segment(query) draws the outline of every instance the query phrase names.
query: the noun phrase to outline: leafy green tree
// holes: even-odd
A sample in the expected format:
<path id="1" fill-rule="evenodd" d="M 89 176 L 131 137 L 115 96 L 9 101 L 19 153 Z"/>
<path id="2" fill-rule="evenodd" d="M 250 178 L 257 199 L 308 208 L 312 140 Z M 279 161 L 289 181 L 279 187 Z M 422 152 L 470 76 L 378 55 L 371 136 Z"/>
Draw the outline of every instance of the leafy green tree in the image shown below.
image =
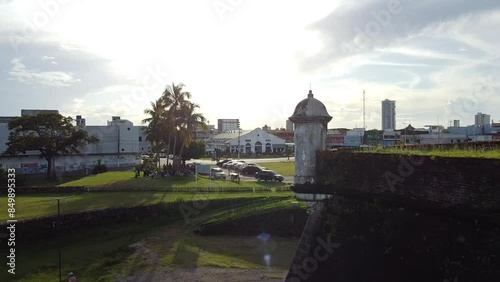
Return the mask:
<path id="1" fill-rule="evenodd" d="M 14 119 L 9 122 L 9 128 L 11 131 L 7 145 L 8 147 L 4 154 L 11 155 L 15 155 L 19 153 L 25 153 L 30 150 L 40 151 L 41 155 L 48 163 L 47 178 L 56 180 L 55 167 L 55 159 L 58 155 L 71 153 L 78 154 L 82 148 L 88 144 L 97 144 L 100 140 L 94 136 L 89 136 L 85 130 L 78 128 L 73 125 L 73 119 L 70 117 L 65 117 L 57 113 L 41 113 L 35 116 L 24 116 Z"/>
<path id="2" fill-rule="evenodd" d="M 202 140 L 198 140 L 191 142 L 190 146 L 185 151 L 183 155 L 183 161 L 191 159 L 196 159 L 204 157 L 206 153 L 205 142 Z"/>

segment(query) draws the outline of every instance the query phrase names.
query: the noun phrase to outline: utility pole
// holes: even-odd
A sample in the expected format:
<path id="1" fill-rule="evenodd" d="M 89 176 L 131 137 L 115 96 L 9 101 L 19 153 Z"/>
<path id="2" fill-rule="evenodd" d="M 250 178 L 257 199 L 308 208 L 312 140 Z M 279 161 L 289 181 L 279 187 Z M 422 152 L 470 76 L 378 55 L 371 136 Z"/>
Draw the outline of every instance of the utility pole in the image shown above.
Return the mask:
<path id="1" fill-rule="evenodd" d="M 61 221 L 60 223 L 60 202 L 65 200 L 70 197 L 65 197 L 63 198 L 51 198 L 51 201 L 57 201 L 57 220 L 54 227 L 56 227 L 56 231 L 58 234 L 59 235 Z M 59 281 L 62 282 L 62 264 L 61 251 L 60 240 L 56 240 L 58 241 L 58 254 L 59 274 Z"/>
<path id="2" fill-rule="evenodd" d="M 365 121 L 365 90 L 363 90 L 363 126 L 364 130 L 366 128 Z"/>
<path id="3" fill-rule="evenodd" d="M 240 157 L 240 137 L 241 131 L 239 121 L 238 122 L 238 141 L 237 154 L 237 158 L 239 161 Z"/>

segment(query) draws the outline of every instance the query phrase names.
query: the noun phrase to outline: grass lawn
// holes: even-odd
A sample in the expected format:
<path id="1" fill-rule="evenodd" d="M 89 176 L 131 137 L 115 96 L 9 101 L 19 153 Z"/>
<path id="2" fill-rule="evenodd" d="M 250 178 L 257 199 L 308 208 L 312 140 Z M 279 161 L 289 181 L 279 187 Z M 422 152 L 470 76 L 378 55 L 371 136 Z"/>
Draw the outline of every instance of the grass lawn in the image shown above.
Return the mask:
<path id="1" fill-rule="evenodd" d="M 284 162 L 271 162 L 257 163 L 261 166 L 274 171 L 284 176 L 293 176 L 295 173 L 295 163 L 291 161 L 286 163 L 286 161 Z"/>
<path id="2" fill-rule="evenodd" d="M 140 261 L 128 262 L 127 258 L 135 251 L 130 245 L 172 221 L 164 220 L 154 222 L 104 226 L 81 231 L 75 234 L 62 234 L 54 238 L 16 245 L 16 279 L 12 280 L 12 276 L 5 271 L 0 272 L 0 281 L 55 281 L 59 281 L 58 254 L 58 245 L 60 245 L 62 254 L 62 275 L 63 281 L 67 281 L 67 272 L 75 272 L 80 281 L 113 281 L 119 275 L 129 273 L 141 267 Z"/>
<path id="3" fill-rule="evenodd" d="M 202 236 L 190 233 L 185 236 L 168 249 L 163 250 L 164 256 L 161 261 L 163 265 L 168 265 L 172 267 L 200 267 L 205 266 L 227 268 L 254 269 L 262 268 L 265 266 L 264 259 L 264 254 L 269 253 L 272 259 L 271 267 L 282 269 L 288 268 L 292 260 L 297 244 L 297 240 L 285 238 L 273 238 L 273 240 L 264 244 L 256 237 L 242 236 Z"/>
<path id="4" fill-rule="evenodd" d="M 152 271 L 146 260 L 155 260 L 154 251 L 158 254 L 159 264 L 171 270 L 178 267 L 184 268 L 206 266 L 226 268 L 255 269 L 265 269 L 264 254 L 268 253 L 272 256 L 270 268 L 285 270 L 289 267 L 299 239 L 279 238 L 272 237 L 265 245 L 254 236 L 202 236 L 192 233 L 192 226 L 185 225 L 180 218 L 168 218 L 162 217 L 145 221 L 122 224 L 113 224 L 82 230 L 73 234 L 60 234 L 53 238 L 23 243 L 16 247 L 16 281 L 28 282 L 35 281 L 58 281 L 58 245 L 60 245 L 62 254 L 62 270 L 64 282 L 68 272 L 75 272 L 80 281 L 114 281 L 120 277 L 124 278 L 137 271 Z M 224 213 L 225 208 L 209 210 L 195 217 L 193 226 L 217 214 Z M 5 271 L 0 274 L 0 281 L 13 281 L 11 276 Z M 135 246 L 140 242 L 147 250 L 140 252 Z M 273 201 L 273 199 L 261 201 L 264 206 Z"/>
<path id="5" fill-rule="evenodd" d="M 147 188 L 188 187 L 283 187 L 290 184 L 280 183 L 249 181 L 234 182 L 227 180 L 214 180 L 210 181 L 207 176 L 199 176 L 197 182 L 194 176 L 180 176 L 155 179 L 140 177 L 136 179 L 132 171 L 113 171 L 100 174 L 78 177 L 64 177 L 60 178 L 59 182 L 48 181 L 38 177 L 28 178 L 26 186 L 57 186 L 61 187 L 68 186 L 84 186 L 88 188 L 106 186 L 110 187 L 131 188 L 139 188 L 143 187 Z"/>
<path id="6" fill-rule="evenodd" d="M 179 200 L 188 201 L 199 199 L 212 199 L 233 198 L 256 197 L 289 197 L 293 195 L 293 192 L 283 192 L 275 193 L 271 192 L 253 193 L 185 193 L 159 192 L 139 191 L 135 192 L 125 191 L 123 192 L 91 192 L 75 194 L 71 195 L 67 194 L 42 194 L 20 195 L 16 196 L 16 219 L 23 219 L 48 216 L 57 214 L 57 202 L 50 199 L 54 198 L 62 198 L 71 196 L 60 203 L 60 208 L 61 214 L 79 212 L 105 208 L 146 205 L 174 202 Z M 0 199 L 1 205 L 7 207 L 7 198 L 4 194 Z M 8 213 L 0 213 L 0 220 L 8 220 Z"/>
<path id="7" fill-rule="evenodd" d="M 430 147 L 429 149 L 421 148 L 414 148 L 410 146 L 406 147 L 388 147 L 384 148 L 380 147 L 368 148 L 356 152 L 376 153 L 395 154 L 420 155 L 426 156 L 445 157 L 451 157 L 474 158 L 485 158 L 496 159 L 500 158 L 500 147 L 492 148 L 491 149 L 485 148 L 434 148 Z"/>

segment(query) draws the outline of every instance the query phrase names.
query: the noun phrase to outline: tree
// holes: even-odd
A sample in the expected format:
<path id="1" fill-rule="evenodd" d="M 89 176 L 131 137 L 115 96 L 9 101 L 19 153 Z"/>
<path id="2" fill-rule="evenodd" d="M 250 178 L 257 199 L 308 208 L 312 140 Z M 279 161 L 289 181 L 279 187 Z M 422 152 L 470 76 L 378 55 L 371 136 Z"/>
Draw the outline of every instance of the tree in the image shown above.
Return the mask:
<path id="1" fill-rule="evenodd" d="M 152 148 L 158 148 L 155 150 L 163 150 L 166 145 L 166 153 L 180 156 L 185 160 L 185 148 L 189 149 L 196 137 L 196 130 L 201 129 L 206 130 L 205 117 L 201 114 L 196 112 L 199 106 L 191 102 L 191 93 L 184 91 L 185 85 L 181 83 L 177 85 L 173 83 L 166 87 L 161 96 L 156 102 L 151 102 L 151 109 L 145 109 L 144 113 L 149 116 L 142 121 L 146 126 L 147 140 L 152 143 Z M 178 170 L 177 162 L 174 162 L 175 170 Z"/>
<path id="2" fill-rule="evenodd" d="M 196 133 L 197 129 L 202 129 L 206 131 L 207 127 L 205 123 L 205 118 L 202 114 L 194 112 L 200 106 L 189 101 L 185 101 L 181 106 L 180 113 L 179 113 L 181 124 L 179 131 L 181 133 L 182 143 L 179 155 L 183 156 L 183 151 L 185 147 L 190 147 L 191 143 L 196 139 Z"/>
<path id="3" fill-rule="evenodd" d="M 144 129 L 146 133 L 146 139 L 151 145 L 151 151 L 157 155 L 164 149 L 166 141 L 167 141 L 165 136 L 168 134 L 165 117 L 165 105 L 163 99 L 159 98 L 156 102 L 151 102 L 151 108 L 143 110 L 145 114 L 150 116 L 142 120 L 142 123 L 148 125 Z M 168 149 L 167 150 L 167 154 L 169 154 Z"/>
<path id="4" fill-rule="evenodd" d="M 55 159 L 57 155 L 74 153 L 78 154 L 83 147 L 88 144 L 97 144 L 100 140 L 94 136 L 89 136 L 85 130 L 78 128 L 73 125 L 73 119 L 70 117 L 65 117 L 57 113 L 41 113 L 35 116 L 24 116 L 14 119 L 9 122 L 9 129 L 11 131 L 7 145 L 8 147 L 5 154 L 10 155 L 15 155 L 19 153 L 25 153 L 30 150 L 40 151 L 42 157 L 48 162 L 47 179 L 56 179 L 55 168 Z"/>
<path id="5" fill-rule="evenodd" d="M 190 146 L 185 151 L 182 157 L 184 164 L 186 160 L 193 159 L 198 159 L 205 156 L 206 150 L 205 146 L 205 142 L 202 140 L 198 140 L 191 142 Z"/>
<path id="6" fill-rule="evenodd" d="M 167 86 L 162 95 L 161 99 L 163 99 L 165 106 L 168 107 L 167 112 L 168 127 L 170 135 L 174 137 L 173 151 L 173 155 L 176 156 L 176 151 L 177 143 L 179 135 L 179 131 L 182 125 L 181 106 L 192 97 L 190 92 L 183 91 L 184 84 L 181 83 L 176 86 L 173 82 L 172 85 Z M 170 137 L 169 139 L 169 148 L 170 146 Z"/>

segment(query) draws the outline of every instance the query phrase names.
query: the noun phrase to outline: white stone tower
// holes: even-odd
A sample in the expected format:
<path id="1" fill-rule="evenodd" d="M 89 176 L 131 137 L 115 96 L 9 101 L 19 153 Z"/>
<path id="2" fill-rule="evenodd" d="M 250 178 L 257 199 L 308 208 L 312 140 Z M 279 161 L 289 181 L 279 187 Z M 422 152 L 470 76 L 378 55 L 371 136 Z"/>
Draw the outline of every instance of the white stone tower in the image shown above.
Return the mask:
<path id="1" fill-rule="evenodd" d="M 312 89 L 310 90 L 307 98 L 298 103 L 293 114 L 289 119 L 294 123 L 295 129 L 294 135 L 295 151 L 295 169 L 294 184 L 315 184 L 314 176 L 315 172 L 316 152 L 319 150 L 326 150 L 327 125 L 332 118 L 328 113 L 324 104 L 313 97 Z M 313 195 L 303 194 L 297 194 L 297 196 L 306 200 L 313 200 L 317 198 Z"/>

